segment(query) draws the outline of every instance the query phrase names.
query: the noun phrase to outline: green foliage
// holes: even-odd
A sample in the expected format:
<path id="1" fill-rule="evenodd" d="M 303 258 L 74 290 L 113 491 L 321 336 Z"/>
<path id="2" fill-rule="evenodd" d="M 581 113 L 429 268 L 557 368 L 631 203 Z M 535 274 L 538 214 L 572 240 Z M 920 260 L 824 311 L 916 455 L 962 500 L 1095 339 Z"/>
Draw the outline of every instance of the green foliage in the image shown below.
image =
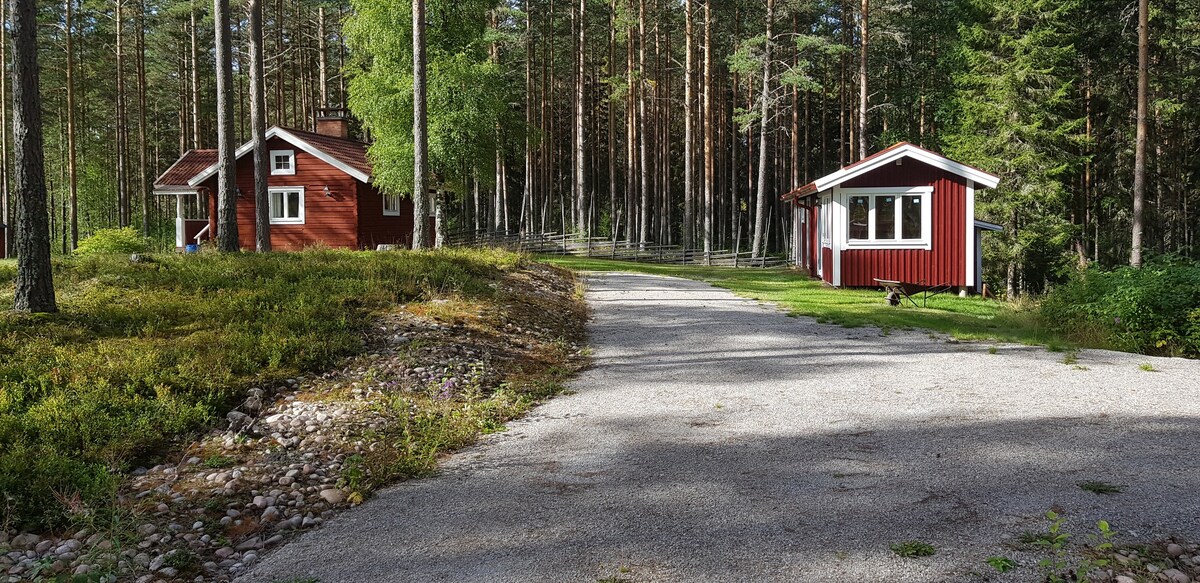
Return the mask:
<path id="1" fill-rule="evenodd" d="M 111 498 L 116 475 L 163 452 L 178 438 L 208 426 L 238 400 L 246 386 L 324 369 L 362 347 L 362 331 L 373 311 L 402 302 L 427 300 L 448 294 L 484 299 L 496 293 L 490 285 L 501 272 L 519 265 L 521 256 L 501 251 L 449 250 L 433 252 L 373 253 L 334 251 L 257 255 L 159 255 L 151 262 L 134 264 L 119 256 L 99 255 L 57 261 L 56 281 L 62 313 L 49 315 L 0 314 L 0 486 L 17 527 L 52 528 L 67 524 L 74 515 L 103 507 Z M 11 304 L 13 270 L 0 268 L 0 304 Z M 224 464 L 231 460 L 210 459 L 207 463 Z"/>
<path id="2" fill-rule="evenodd" d="M 1041 304 L 1041 313 L 1044 320 L 1060 332 L 1076 341 L 1107 345 L 1117 349 L 1135 352 L 1200 357 L 1200 263 L 1188 260 L 1164 258 L 1150 263 L 1140 269 L 1126 267 L 1113 270 L 1093 268 L 1072 273 L 1068 281 L 1055 289 Z"/>
<path id="3" fill-rule="evenodd" d="M 149 241 L 135 229 L 131 227 L 123 228 L 100 229 L 91 236 L 82 240 L 75 251 L 75 255 L 83 257 L 100 254 L 121 254 L 144 253 L 149 250 Z"/>
<path id="4" fill-rule="evenodd" d="M 995 556 L 987 558 L 986 562 L 997 571 L 1001 573 L 1007 572 L 1013 569 L 1017 566 L 1015 561 L 1007 557 L 1001 556 Z"/>
<path id="5" fill-rule="evenodd" d="M 487 16 L 492 4 L 483 0 L 433 0 L 427 6 L 427 97 L 430 170 L 440 188 L 462 193 L 477 169 L 480 176 L 490 176 L 485 170 L 495 164 L 495 152 L 522 138 L 521 120 L 508 105 L 518 99 L 499 64 L 488 60 L 488 43 L 507 39 L 506 31 L 489 28 Z M 376 138 L 369 151 L 375 163 L 374 181 L 389 192 L 410 194 L 413 186 L 413 124 L 412 3 L 405 0 L 355 0 L 353 14 L 346 23 L 347 40 L 358 59 L 350 68 L 350 107 Z M 505 27 L 515 23 L 503 20 Z"/>
<path id="6" fill-rule="evenodd" d="M 913 558 L 931 556 L 936 554 L 936 548 L 929 544 L 918 540 L 910 540 L 892 544 L 890 547 L 894 554 L 900 557 L 907 558 Z"/>

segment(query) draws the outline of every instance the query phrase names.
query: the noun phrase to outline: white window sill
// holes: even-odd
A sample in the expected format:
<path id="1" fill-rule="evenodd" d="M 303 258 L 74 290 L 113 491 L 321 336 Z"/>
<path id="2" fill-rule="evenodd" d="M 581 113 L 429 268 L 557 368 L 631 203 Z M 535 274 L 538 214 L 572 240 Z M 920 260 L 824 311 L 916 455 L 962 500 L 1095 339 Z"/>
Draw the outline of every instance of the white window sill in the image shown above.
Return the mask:
<path id="1" fill-rule="evenodd" d="M 931 250 L 932 246 L 930 242 L 921 240 L 876 241 L 862 240 L 850 240 L 845 247 L 848 249 L 900 249 Z"/>
<path id="2" fill-rule="evenodd" d="M 398 211 L 389 211 L 385 210 L 384 212 L 383 210 L 383 216 L 396 217 L 401 216 L 401 212 L 397 210 Z"/>
<path id="3" fill-rule="evenodd" d="M 301 219 L 271 219 L 270 222 L 271 225 L 303 225 L 305 220 Z"/>

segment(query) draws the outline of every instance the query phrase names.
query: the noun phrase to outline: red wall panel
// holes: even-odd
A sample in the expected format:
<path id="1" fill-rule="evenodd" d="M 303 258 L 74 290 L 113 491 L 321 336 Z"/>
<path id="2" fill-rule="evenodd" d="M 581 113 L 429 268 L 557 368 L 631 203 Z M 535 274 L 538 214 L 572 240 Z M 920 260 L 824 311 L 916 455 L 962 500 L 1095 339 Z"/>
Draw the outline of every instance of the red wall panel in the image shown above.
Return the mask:
<path id="1" fill-rule="evenodd" d="M 966 179 L 912 159 L 905 159 L 902 166 L 889 165 L 847 182 L 844 187 L 932 186 L 932 249 L 850 249 L 842 251 L 841 282 L 843 286 L 855 287 L 876 286 L 875 278 L 931 285 L 967 286 L 965 269 L 966 219 Z"/>
<path id="2" fill-rule="evenodd" d="M 411 200 L 406 198 L 401 199 L 399 216 L 383 216 L 383 196 L 375 186 L 359 183 L 358 209 L 359 225 L 358 237 L 361 246 L 371 250 L 382 244 L 391 244 L 411 248 L 413 224 L 413 206 Z"/>

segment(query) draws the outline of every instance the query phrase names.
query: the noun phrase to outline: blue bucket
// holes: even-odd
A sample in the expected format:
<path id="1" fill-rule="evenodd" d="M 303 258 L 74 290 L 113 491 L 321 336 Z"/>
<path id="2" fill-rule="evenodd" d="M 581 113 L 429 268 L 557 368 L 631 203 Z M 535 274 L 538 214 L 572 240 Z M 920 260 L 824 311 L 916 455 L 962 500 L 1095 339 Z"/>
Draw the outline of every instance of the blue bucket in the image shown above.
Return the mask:
<path id="1" fill-rule="evenodd" d="M 185 247 L 185 253 L 199 253 L 199 244 L 187 244 Z"/>

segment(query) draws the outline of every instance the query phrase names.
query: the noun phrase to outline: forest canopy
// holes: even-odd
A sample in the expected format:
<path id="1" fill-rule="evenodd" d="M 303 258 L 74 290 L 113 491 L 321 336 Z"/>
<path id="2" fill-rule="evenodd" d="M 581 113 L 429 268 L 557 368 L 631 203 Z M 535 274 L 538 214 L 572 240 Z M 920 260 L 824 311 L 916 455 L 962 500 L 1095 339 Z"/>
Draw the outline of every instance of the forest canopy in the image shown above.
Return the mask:
<path id="1" fill-rule="evenodd" d="M 1006 229 L 986 239 L 986 279 L 999 290 L 1040 292 L 1080 264 L 1114 266 L 1130 262 L 1138 134 L 1138 5 L 1112 0 L 861 0 L 854 2 L 783 0 L 528 0 L 521 2 L 427 0 L 427 29 L 431 182 L 448 231 L 578 232 L 630 241 L 787 253 L 792 214 L 779 195 L 898 141 L 912 142 L 1001 176 L 1001 187 L 981 193 L 977 215 Z M 135 226 L 163 247 L 171 242 L 173 203 L 153 198 L 149 184 L 184 151 L 216 142 L 212 3 L 195 0 L 64 0 L 38 4 L 41 89 L 54 252 L 65 253 L 102 228 Z M 266 123 L 310 129 L 320 108 L 347 107 L 361 120 L 382 188 L 409 195 L 412 189 L 412 2 L 408 0 L 265 0 Z M 1156 0 L 1148 4 L 1147 93 L 1143 130 L 1146 254 L 1196 257 L 1199 152 L 1200 3 L 1196 0 Z M 235 141 L 248 140 L 247 4 L 233 4 Z M 11 135 L 5 118 L 3 195 L 8 204 L 1 222 L 12 224 Z"/>

